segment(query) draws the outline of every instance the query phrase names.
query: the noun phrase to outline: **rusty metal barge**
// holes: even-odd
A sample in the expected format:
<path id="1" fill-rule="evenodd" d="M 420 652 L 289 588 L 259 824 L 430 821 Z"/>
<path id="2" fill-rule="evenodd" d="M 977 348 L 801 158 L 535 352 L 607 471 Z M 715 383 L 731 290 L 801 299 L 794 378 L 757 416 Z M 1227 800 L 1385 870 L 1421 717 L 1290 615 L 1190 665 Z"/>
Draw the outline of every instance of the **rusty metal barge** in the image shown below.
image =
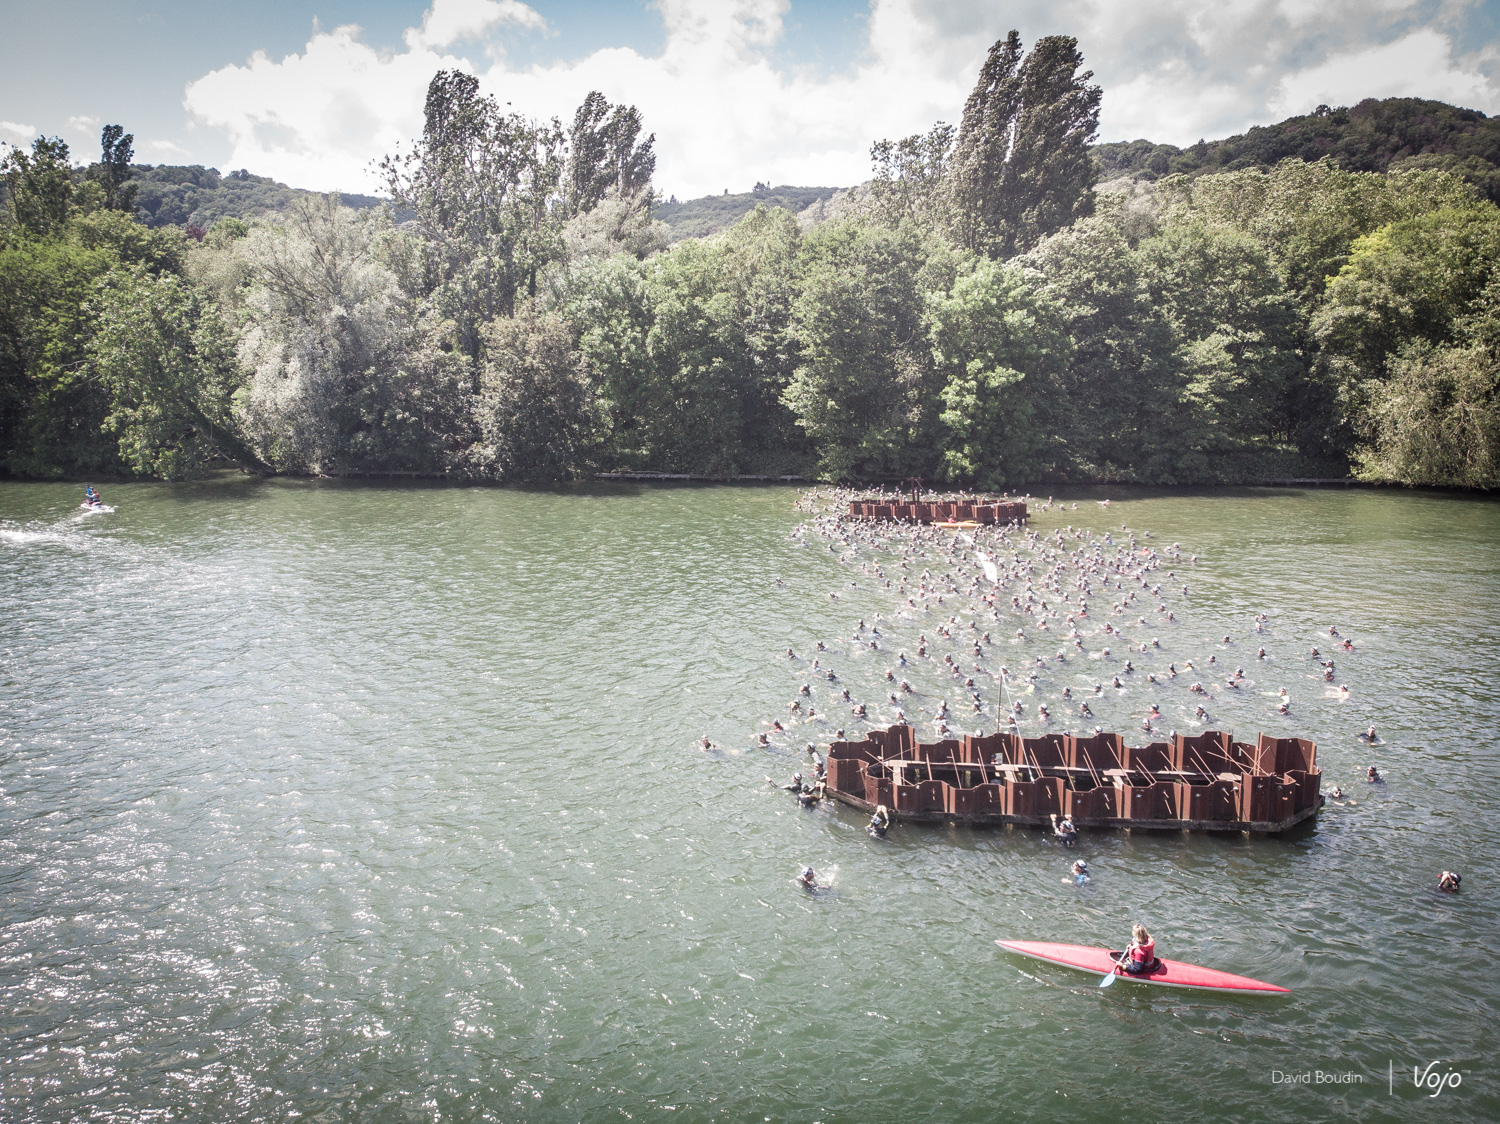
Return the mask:
<path id="1" fill-rule="evenodd" d="M 1055 733 L 1033 738 L 1004 733 L 918 744 L 913 727 L 902 725 L 869 732 L 863 740 L 833 742 L 828 755 L 826 793 L 868 813 L 883 804 L 895 821 L 954 822 L 975 825 L 1049 825 L 1052 815 L 1068 815 L 1078 827 L 1280 833 L 1314 816 L 1323 804 L 1315 745 L 1306 739 L 1259 736 L 1255 745 L 1234 741 L 1228 733 L 1210 732 L 1137 747 L 1126 746 L 1119 734 L 1099 733 L 1086 737 Z"/>
<path id="2" fill-rule="evenodd" d="M 1027 519 L 1027 508 L 1025 502 L 989 502 L 976 500 L 972 501 L 914 502 L 850 502 L 849 517 L 871 520 L 932 524 L 972 523 L 979 525 L 1002 525 L 1023 522 Z"/>

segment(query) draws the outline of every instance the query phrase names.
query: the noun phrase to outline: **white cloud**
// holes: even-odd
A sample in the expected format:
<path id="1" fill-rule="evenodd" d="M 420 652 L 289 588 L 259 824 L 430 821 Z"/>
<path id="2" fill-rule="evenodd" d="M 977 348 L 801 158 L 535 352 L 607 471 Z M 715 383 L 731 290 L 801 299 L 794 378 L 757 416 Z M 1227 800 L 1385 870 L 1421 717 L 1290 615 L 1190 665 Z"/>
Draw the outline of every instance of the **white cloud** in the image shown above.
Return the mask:
<path id="1" fill-rule="evenodd" d="M 103 123 L 101 118 L 94 116 L 79 116 L 69 116 L 67 123 L 70 129 L 80 132 L 88 132 L 99 129 Z"/>
<path id="2" fill-rule="evenodd" d="M 1424 29 L 1412 33 L 1395 42 L 1352 53 L 1334 56 L 1319 65 L 1285 76 L 1270 104 L 1277 115 L 1304 114 L 1320 104 L 1349 105 L 1368 97 L 1410 96 L 1441 100 L 1468 107 L 1493 107 L 1495 95 L 1483 74 L 1455 65 L 1449 40 L 1434 29 Z"/>
<path id="3" fill-rule="evenodd" d="M 17 145 L 23 145 L 28 144 L 38 136 L 38 129 L 32 125 L 0 120 L 0 140 Z"/>
<path id="4" fill-rule="evenodd" d="M 138 156 L 150 156 L 161 162 L 171 161 L 175 163 L 182 163 L 191 160 L 192 154 L 189 150 L 169 140 L 161 139 L 152 139 L 142 143 L 137 153 Z"/>
<path id="5" fill-rule="evenodd" d="M 533 9 L 518 0 L 434 0 L 433 6 L 425 12 L 421 28 L 407 29 L 403 39 L 411 50 L 421 50 L 447 47 L 458 41 L 474 38 L 494 27 L 509 24 L 541 31 L 547 26 L 543 17 Z"/>
<path id="6" fill-rule="evenodd" d="M 420 133 L 426 86 L 437 69 L 456 68 L 479 74 L 485 89 L 524 114 L 567 119 L 589 89 L 640 107 L 648 129 L 658 134 L 658 188 L 682 196 L 747 188 L 752 182 L 846 185 L 868 176 L 870 142 L 925 130 L 937 119 L 957 121 L 988 46 L 1014 25 L 1028 44 L 1044 34 L 1073 34 L 1104 91 L 1100 139 L 1145 137 L 1177 144 L 1224 136 L 1316 105 L 1398 93 L 1447 99 L 1490 112 L 1500 107 L 1500 94 L 1472 60 L 1455 60 L 1444 32 L 1465 9 L 1444 8 L 1440 25 L 1424 0 L 1242 0 L 1208 6 L 1196 0 L 1138 0 L 1130 4 L 1077 0 L 1009 0 L 1002 10 L 990 0 L 871 0 L 867 39 L 850 65 L 829 75 L 779 68 L 772 62 L 790 0 L 655 0 L 666 35 L 661 53 L 649 57 L 627 48 L 608 48 L 553 65 L 518 67 L 493 49 L 496 32 L 545 29 L 541 15 L 515 0 L 437 0 L 397 51 L 381 52 L 362 42 L 357 26 L 315 32 L 302 52 L 274 61 L 262 53 L 204 76 L 187 87 L 185 105 L 199 122 L 226 132 L 233 150 L 227 166 L 248 168 L 300 186 L 368 191 L 376 186 L 369 165 Z M 452 46 L 473 39 L 490 52 L 477 67 Z"/>

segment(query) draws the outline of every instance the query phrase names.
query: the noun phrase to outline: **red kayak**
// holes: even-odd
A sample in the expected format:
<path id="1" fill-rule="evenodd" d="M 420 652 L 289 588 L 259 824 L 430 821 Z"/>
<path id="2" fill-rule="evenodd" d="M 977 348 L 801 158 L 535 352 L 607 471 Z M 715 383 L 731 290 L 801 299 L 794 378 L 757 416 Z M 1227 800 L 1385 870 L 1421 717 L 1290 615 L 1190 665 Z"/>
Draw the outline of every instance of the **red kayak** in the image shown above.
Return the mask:
<path id="1" fill-rule="evenodd" d="M 997 945 L 1021 955 L 1089 972 L 1101 978 L 1113 968 L 1119 980 L 1178 987 L 1237 993 L 1270 994 L 1288 994 L 1288 989 L 1230 973 L 1195 965 L 1159 958 L 1150 971 L 1132 975 L 1115 966 L 1114 962 L 1122 954 L 1101 948 L 1048 942 L 1014 941 L 996 940 Z"/>

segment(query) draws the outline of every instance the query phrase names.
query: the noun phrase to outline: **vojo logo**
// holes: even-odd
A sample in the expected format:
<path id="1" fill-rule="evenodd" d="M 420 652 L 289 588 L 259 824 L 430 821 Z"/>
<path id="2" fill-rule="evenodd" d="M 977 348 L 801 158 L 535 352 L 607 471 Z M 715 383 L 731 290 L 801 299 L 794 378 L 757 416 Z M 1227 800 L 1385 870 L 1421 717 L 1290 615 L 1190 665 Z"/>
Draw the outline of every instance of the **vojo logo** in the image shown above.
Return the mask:
<path id="1" fill-rule="evenodd" d="M 1459 1070 L 1443 1068 L 1445 1063 L 1440 1060 L 1428 1063 L 1426 1067 L 1413 1066 L 1413 1086 L 1430 1097 L 1437 1097 L 1446 1090 L 1457 1089 L 1462 1083 L 1462 1074 Z M 1390 1068 L 1390 1091 L 1394 1095 L 1394 1061 Z"/>

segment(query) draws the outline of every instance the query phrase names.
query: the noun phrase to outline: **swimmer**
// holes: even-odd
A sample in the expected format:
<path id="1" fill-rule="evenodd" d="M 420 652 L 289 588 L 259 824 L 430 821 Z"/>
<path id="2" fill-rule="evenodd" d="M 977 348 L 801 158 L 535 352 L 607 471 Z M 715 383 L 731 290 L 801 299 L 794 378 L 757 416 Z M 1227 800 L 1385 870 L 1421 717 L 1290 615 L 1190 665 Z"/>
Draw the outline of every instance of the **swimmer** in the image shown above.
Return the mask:
<path id="1" fill-rule="evenodd" d="M 1070 877 L 1065 877 L 1062 881 L 1066 884 L 1071 882 L 1076 885 L 1084 885 L 1090 881 L 1086 860 L 1079 859 L 1074 861 L 1070 868 Z"/>
<path id="2" fill-rule="evenodd" d="M 867 833 L 874 838 L 882 838 L 886 836 L 890 825 L 890 816 L 887 807 L 881 803 L 876 809 L 867 827 Z"/>
<path id="3" fill-rule="evenodd" d="M 712 744 L 710 740 L 707 736 L 703 736 L 700 740 L 700 748 L 704 750 L 708 750 L 712 748 Z"/>
<path id="4" fill-rule="evenodd" d="M 1070 816 L 1064 815 L 1060 822 L 1055 812 L 1050 816 L 1055 836 L 1064 844 L 1071 844 L 1076 840 L 1077 830 Z"/>
<path id="5" fill-rule="evenodd" d="M 810 891 L 816 890 L 820 888 L 817 882 L 813 868 L 809 866 L 803 868 L 798 880 L 804 888 Z"/>
<path id="6" fill-rule="evenodd" d="M 1367 783 L 1374 784 L 1380 784 L 1384 782 L 1384 778 L 1375 765 L 1370 765 L 1367 770 L 1366 777 Z"/>
<path id="7" fill-rule="evenodd" d="M 1441 874 L 1437 884 L 1437 889 L 1444 892 L 1455 893 L 1459 891 L 1461 883 L 1461 876 L 1455 872 L 1444 870 Z"/>
<path id="8" fill-rule="evenodd" d="M 1368 742 L 1372 744 L 1376 743 L 1379 739 L 1375 728 L 1372 724 L 1365 732 L 1360 735 L 1360 739 Z"/>
<path id="9" fill-rule="evenodd" d="M 1337 800 L 1342 799 L 1344 795 L 1340 786 L 1335 786 L 1328 795 L 1330 799 Z"/>

